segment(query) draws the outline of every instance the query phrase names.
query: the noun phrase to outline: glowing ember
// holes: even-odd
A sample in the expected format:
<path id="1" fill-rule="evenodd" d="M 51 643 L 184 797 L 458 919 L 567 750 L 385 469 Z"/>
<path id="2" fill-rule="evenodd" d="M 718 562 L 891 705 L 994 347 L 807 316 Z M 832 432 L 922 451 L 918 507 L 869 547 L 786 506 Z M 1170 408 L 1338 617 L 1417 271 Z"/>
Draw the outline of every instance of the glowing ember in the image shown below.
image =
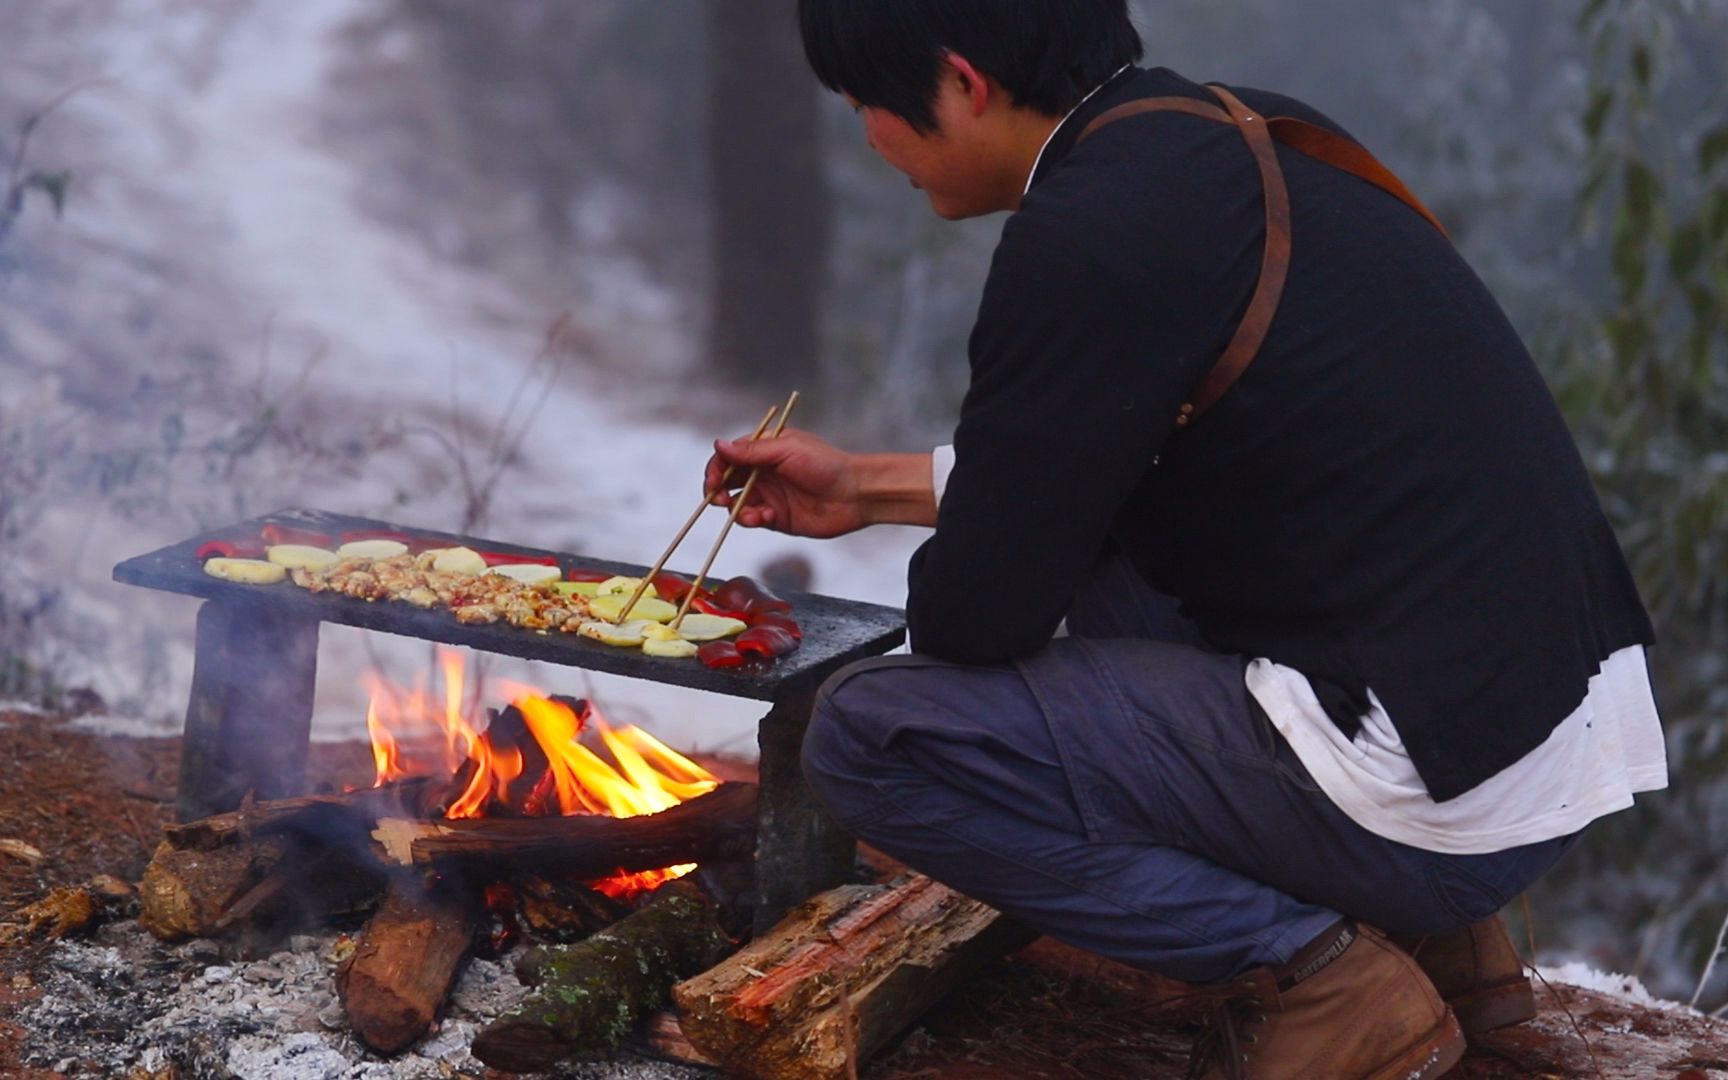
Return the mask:
<path id="1" fill-rule="evenodd" d="M 531 687 L 509 686 L 510 698 L 546 765 L 531 784 L 514 784 L 528 766 L 523 751 L 510 737 L 497 744 L 472 721 L 477 707 L 466 700 L 467 673 L 461 652 L 441 647 L 437 661 L 443 684 L 441 698 L 422 690 L 402 691 L 375 677 L 369 677 L 371 700 L 367 720 L 380 785 L 414 775 L 467 775 L 466 789 L 447 807 L 446 818 L 476 818 L 503 813 L 518 816 L 589 814 L 628 817 L 664 810 L 714 789 L 719 783 L 713 775 L 635 726 L 613 729 L 591 704 L 580 711 Z M 620 874 L 592 886 L 617 899 L 651 888 L 696 868 L 689 864 L 641 873 Z M 580 740 L 590 726 L 610 760 Z"/>

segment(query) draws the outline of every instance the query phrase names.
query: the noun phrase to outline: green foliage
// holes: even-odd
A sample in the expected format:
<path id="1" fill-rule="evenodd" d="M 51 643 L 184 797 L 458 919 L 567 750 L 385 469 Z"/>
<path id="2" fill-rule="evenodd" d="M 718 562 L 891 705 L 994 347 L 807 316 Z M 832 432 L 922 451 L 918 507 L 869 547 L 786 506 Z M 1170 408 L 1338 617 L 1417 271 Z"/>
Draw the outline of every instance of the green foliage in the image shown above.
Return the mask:
<path id="1" fill-rule="evenodd" d="M 1668 739 L 1672 788 L 1601 824 L 1538 893 L 1538 910 L 1570 911 L 1617 925 L 1622 943 L 1638 942 L 1636 966 L 1679 992 L 1673 973 L 1703 969 L 1721 921 L 1725 879 L 1720 853 L 1728 838 L 1728 742 L 1720 720 L 1728 710 L 1728 325 L 1728 93 L 1722 76 L 1728 55 L 1728 0 L 1585 0 L 1579 25 L 1589 47 L 1589 84 L 1580 123 L 1585 155 L 1578 204 L 1585 249 L 1601 256 L 1551 359 L 1558 392 L 1657 625 L 1658 647 L 1650 656 Z"/>
<path id="2" fill-rule="evenodd" d="M 1677 0 L 1587 0 L 1580 25 L 1591 49 L 1589 94 L 1580 127 L 1586 141 L 1586 168 L 1580 206 L 1586 238 L 1607 243 L 1607 278 L 1594 301 L 1579 313 L 1556 359 L 1559 390 L 1660 629 L 1668 713 L 1678 722 L 1728 707 L 1712 657 L 1722 648 L 1728 619 L 1728 329 L 1728 97 L 1721 84 L 1724 6 Z"/>

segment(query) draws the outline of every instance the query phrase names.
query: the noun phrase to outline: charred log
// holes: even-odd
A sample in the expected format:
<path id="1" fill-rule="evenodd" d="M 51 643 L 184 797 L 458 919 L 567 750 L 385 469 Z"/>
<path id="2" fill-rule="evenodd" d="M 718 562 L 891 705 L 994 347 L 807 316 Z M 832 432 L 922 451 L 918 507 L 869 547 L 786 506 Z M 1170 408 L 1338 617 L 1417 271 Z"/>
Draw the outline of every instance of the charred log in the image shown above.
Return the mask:
<path id="1" fill-rule="evenodd" d="M 140 923 L 149 933 L 165 941 L 216 935 L 228 910 L 262 880 L 287 856 L 293 846 L 285 837 L 265 837 L 243 844 L 233 844 L 209 850 L 193 848 L 176 850 L 169 841 L 159 845 L 139 885 Z"/>
<path id="2" fill-rule="evenodd" d="M 414 864 L 463 873 L 475 880 L 503 876 L 521 867 L 556 866 L 564 876 L 591 879 L 622 871 L 651 870 L 684 863 L 731 859 L 748 855 L 755 847 L 756 787 L 750 784 L 728 783 L 706 794 L 659 813 L 628 818 L 587 815 L 511 820 L 479 819 L 439 823 L 438 833 L 412 841 Z"/>
<path id="3" fill-rule="evenodd" d="M 160 845 L 146 870 L 138 892 L 141 925 L 157 937 L 171 941 L 189 937 L 226 938 L 248 953 L 264 949 L 299 928 L 371 909 L 384 885 L 382 875 L 366 856 L 351 849 L 308 844 L 289 834 L 243 840 L 210 850 L 176 850 L 167 843 Z"/>
<path id="4" fill-rule="evenodd" d="M 522 878 L 516 884 L 517 899 L 523 920 L 539 939 L 562 944 L 579 941 L 625 917 L 630 912 L 627 906 L 578 882 L 561 877 L 551 878 L 536 875 Z"/>
<path id="5" fill-rule="evenodd" d="M 478 898 L 467 888 L 450 884 L 425 885 L 417 873 L 394 876 L 381 904 L 364 929 L 355 951 L 337 972 L 337 987 L 352 1031 L 363 1044 L 381 1054 L 395 1054 L 413 1044 L 431 1027 L 468 957 L 481 910 Z"/>
<path id="6" fill-rule="evenodd" d="M 890 886 L 846 886 L 820 895 L 795 908 L 773 930 L 716 967 L 674 987 L 673 995 L 682 1013 L 682 1029 L 696 1047 L 733 1072 L 760 1080 L 843 1080 L 964 977 L 1032 937 L 998 912 L 924 877 L 912 877 Z"/>
<path id="7" fill-rule="evenodd" d="M 518 775 L 506 785 L 501 798 L 495 796 L 487 805 L 486 816 L 530 816 L 545 812 L 545 808 L 535 805 L 536 786 L 547 774 L 548 760 L 544 750 L 529 729 L 524 716 L 516 706 L 512 705 L 502 710 L 492 712 L 490 722 L 483 736 L 491 745 L 494 754 L 519 755 L 523 765 Z"/>
<path id="8" fill-rule="evenodd" d="M 432 784 L 427 778 L 414 778 L 383 787 L 357 790 L 352 792 L 245 803 L 239 809 L 164 828 L 164 836 L 171 847 L 184 850 L 211 850 L 250 837 L 292 832 L 333 841 L 365 839 L 381 817 L 421 817 Z"/>
<path id="9" fill-rule="evenodd" d="M 665 1002 L 671 983 L 712 965 L 731 944 L 716 922 L 714 905 L 698 888 L 682 881 L 664 885 L 642 909 L 578 945 L 548 947 L 533 951 L 517 969 L 538 983 L 535 992 L 480 1033 L 471 1047 L 474 1056 L 491 1067 L 514 1072 L 541 1072 L 562 1058 L 579 1053 L 615 1047 L 640 1019 Z"/>
<path id="10" fill-rule="evenodd" d="M 304 927 L 321 925 L 339 917 L 358 915 L 373 909 L 386 885 L 386 875 L 365 853 L 346 847 L 329 847 L 296 841 L 291 851 L 227 908 L 212 928 L 213 932 L 231 938 L 242 955 L 263 955 L 278 947 L 289 934 Z"/>

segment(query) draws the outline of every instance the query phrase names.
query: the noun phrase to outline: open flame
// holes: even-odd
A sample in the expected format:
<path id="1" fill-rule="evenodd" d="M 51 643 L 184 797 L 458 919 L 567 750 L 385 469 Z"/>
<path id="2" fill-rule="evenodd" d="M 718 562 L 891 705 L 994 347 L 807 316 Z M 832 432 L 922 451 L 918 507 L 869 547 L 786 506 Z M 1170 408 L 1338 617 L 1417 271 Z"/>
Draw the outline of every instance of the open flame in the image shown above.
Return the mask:
<path id="1" fill-rule="evenodd" d="M 370 693 L 367 723 L 376 769 L 376 786 L 419 774 L 466 776 L 466 786 L 448 805 L 445 818 L 589 814 L 628 817 L 664 810 L 716 788 L 717 778 L 636 726 L 614 729 L 592 704 L 553 698 L 533 688 L 511 685 L 507 692 L 525 730 L 521 735 L 476 725 L 473 714 L 479 709 L 464 696 L 469 682 L 463 655 L 456 649 L 439 648 L 437 665 L 443 687 L 439 695 L 423 685 L 410 690 L 396 687 L 374 674 L 367 677 Z M 600 892 L 622 898 L 657 886 L 696 867 L 688 864 L 655 871 L 621 874 L 592 885 Z M 581 736 L 590 729 L 597 737 L 598 749 L 585 745 Z M 537 773 L 529 783 L 520 783 L 532 757 Z"/>

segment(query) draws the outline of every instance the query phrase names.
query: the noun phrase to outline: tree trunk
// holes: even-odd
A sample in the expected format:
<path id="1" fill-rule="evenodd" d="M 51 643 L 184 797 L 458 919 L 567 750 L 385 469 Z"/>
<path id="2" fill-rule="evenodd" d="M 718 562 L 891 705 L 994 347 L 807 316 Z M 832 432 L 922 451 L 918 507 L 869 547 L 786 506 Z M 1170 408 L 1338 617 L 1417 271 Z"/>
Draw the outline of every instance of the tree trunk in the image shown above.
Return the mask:
<path id="1" fill-rule="evenodd" d="M 578 945 L 549 947 L 533 951 L 519 966 L 519 972 L 538 989 L 479 1034 L 472 1046 L 474 1056 L 491 1067 L 512 1072 L 541 1072 L 563 1057 L 613 1047 L 643 1017 L 663 1003 L 672 982 L 708 967 L 731 945 L 715 921 L 715 908 L 700 890 L 684 881 L 664 885 L 644 908 Z"/>
<path id="2" fill-rule="evenodd" d="M 821 156 L 819 87 L 804 61 L 793 5 L 783 0 L 721 0 L 709 6 L 708 156 L 714 217 L 713 274 L 709 349 L 712 368 L 735 383 L 779 389 L 811 385 L 819 371 L 821 302 L 830 242 L 830 196 Z"/>
<path id="3" fill-rule="evenodd" d="M 795 908 L 776 928 L 718 966 L 675 987 L 672 994 L 682 1013 L 682 1029 L 697 1048 L 739 1075 L 764 1080 L 842 1080 L 855 1075 L 867 1059 L 959 981 L 1033 936 L 998 912 L 926 878 L 916 876 L 890 886 L 847 886 L 824 893 Z"/>

